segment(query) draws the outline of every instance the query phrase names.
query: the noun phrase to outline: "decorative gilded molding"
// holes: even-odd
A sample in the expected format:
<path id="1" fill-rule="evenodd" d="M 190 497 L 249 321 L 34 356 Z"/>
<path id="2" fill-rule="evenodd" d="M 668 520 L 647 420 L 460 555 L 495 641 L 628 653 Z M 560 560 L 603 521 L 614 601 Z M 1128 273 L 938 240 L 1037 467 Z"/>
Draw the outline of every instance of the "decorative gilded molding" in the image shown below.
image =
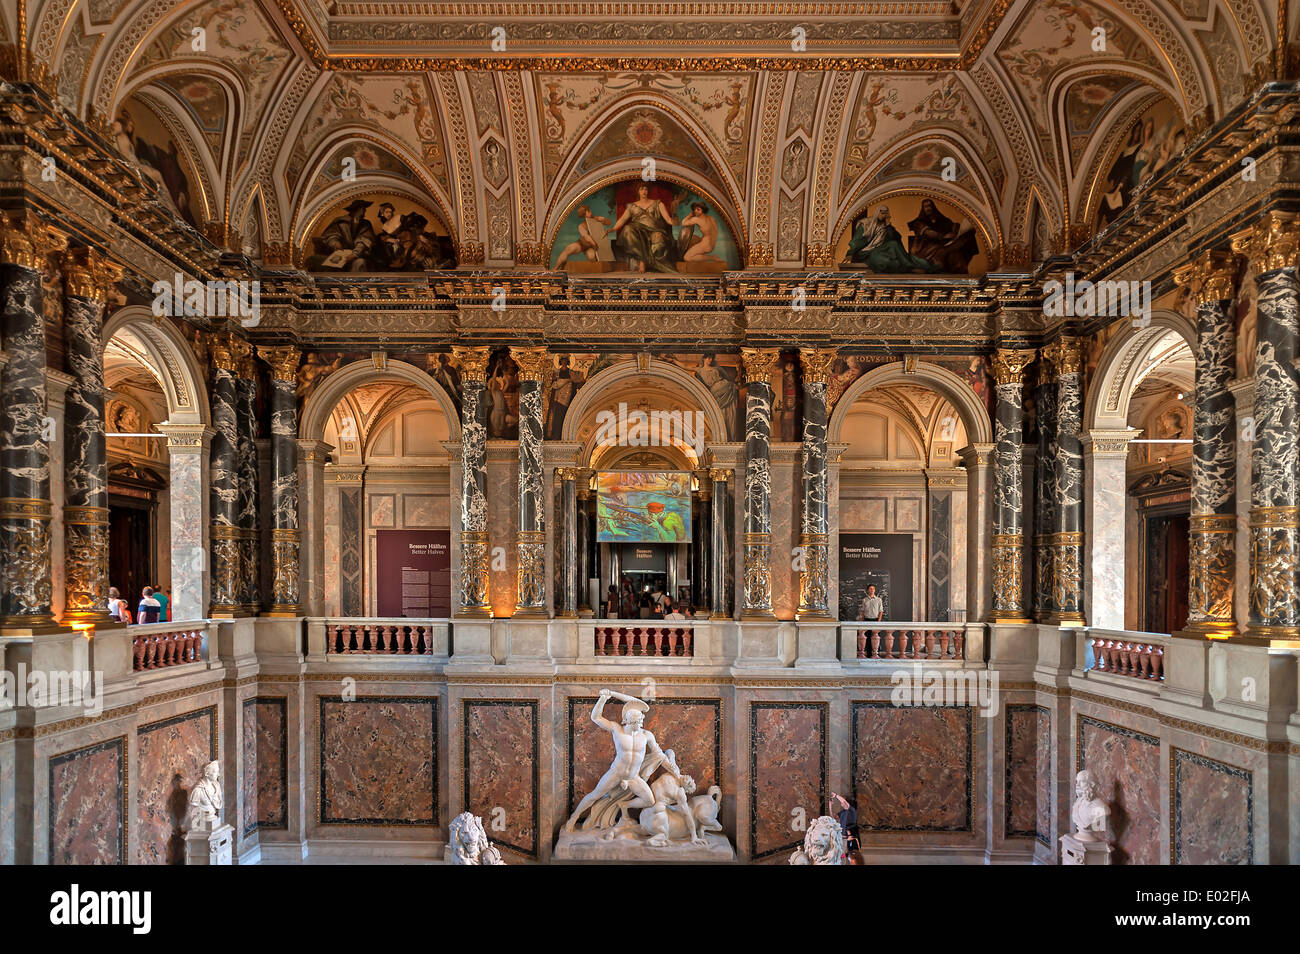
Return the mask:
<path id="1" fill-rule="evenodd" d="M 490 358 L 490 349 L 483 347 L 452 346 L 452 353 L 463 381 L 485 382 L 487 368 Z"/>
<path id="2" fill-rule="evenodd" d="M 803 379 L 805 383 L 827 383 L 829 379 L 830 369 L 838 353 L 836 349 L 799 348 L 799 352 L 803 371 Z"/>
<path id="3" fill-rule="evenodd" d="M 1063 374 L 1076 374 L 1080 372 L 1083 366 L 1082 355 L 1079 341 L 1075 338 L 1062 337 L 1052 344 L 1043 349 L 1042 355 L 1051 365 L 1053 378 Z"/>
<path id="4" fill-rule="evenodd" d="M 50 227 L 30 213 L 20 211 L 0 213 L 0 264 L 12 265 L 30 270 L 43 270 L 46 257 L 65 247 L 67 242 L 65 234 Z"/>
<path id="5" fill-rule="evenodd" d="M 551 359 L 545 347 L 520 348 L 510 348 L 511 356 L 519 366 L 519 382 L 545 382 L 551 370 Z"/>
<path id="6" fill-rule="evenodd" d="M 106 304 L 111 289 L 123 275 L 122 267 L 107 259 L 102 253 L 87 247 L 66 250 L 62 260 L 66 294 L 70 296 L 84 298 L 99 304 Z"/>

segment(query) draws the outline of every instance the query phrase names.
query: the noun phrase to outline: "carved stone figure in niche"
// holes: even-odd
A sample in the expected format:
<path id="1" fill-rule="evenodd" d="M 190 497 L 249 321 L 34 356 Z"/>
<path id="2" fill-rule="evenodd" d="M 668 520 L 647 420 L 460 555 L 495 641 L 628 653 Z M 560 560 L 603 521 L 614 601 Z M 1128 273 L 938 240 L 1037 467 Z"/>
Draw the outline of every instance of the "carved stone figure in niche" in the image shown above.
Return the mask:
<path id="1" fill-rule="evenodd" d="M 1187 417 L 1185 409 L 1178 407 L 1170 407 L 1161 413 L 1156 419 L 1154 429 L 1154 435 L 1157 439 L 1166 440 L 1173 440 L 1184 439 L 1187 435 Z"/>

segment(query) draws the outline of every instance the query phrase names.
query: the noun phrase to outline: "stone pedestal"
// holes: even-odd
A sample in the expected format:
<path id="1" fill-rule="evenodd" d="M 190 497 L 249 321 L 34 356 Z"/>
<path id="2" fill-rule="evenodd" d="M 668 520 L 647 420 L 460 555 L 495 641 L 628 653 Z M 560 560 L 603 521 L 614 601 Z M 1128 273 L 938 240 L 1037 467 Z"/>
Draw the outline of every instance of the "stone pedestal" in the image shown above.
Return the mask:
<path id="1" fill-rule="evenodd" d="M 1108 842 L 1100 841 L 1083 841 L 1073 835 L 1066 834 L 1060 837 L 1062 865 L 1110 865 L 1112 849 Z"/>
<path id="2" fill-rule="evenodd" d="M 232 825 L 226 824 L 212 830 L 194 830 L 185 835 L 186 852 L 185 861 L 186 865 L 224 865 L 228 866 L 233 864 L 233 839 L 234 831 Z"/>
<path id="3" fill-rule="evenodd" d="M 622 863 L 643 864 L 663 863 L 670 864 L 693 863 L 719 864 L 735 862 L 735 853 L 733 847 L 725 836 L 711 832 L 704 835 L 705 846 L 675 842 L 663 847 L 649 846 L 647 837 L 635 835 L 629 832 L 606 839 L 605 832 L 582 831 L 573 833 L 561 831 L 552 858 L 560 862 Z"/>

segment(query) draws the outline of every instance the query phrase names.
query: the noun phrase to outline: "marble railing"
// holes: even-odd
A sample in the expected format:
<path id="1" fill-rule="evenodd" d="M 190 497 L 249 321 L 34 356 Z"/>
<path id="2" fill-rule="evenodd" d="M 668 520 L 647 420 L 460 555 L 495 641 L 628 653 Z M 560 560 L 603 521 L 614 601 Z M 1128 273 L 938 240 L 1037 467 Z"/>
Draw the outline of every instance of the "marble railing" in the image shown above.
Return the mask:
<path id="1" fill-rule="evenodd" d="M 593 635 L 596 657 L 615 656 L 693 657 L 693 625 L 669 621 L 658 625 L 596 625 Z"/>
<path id="2" fill-rule="evenodd" d="M 329 655 L 446 656 L 449 642 L 449 623 L 444 619 L 372 618 L 314 618 L 308 620 L 309 649 Z"/>
<path id="3" fill-rule="evenodd" d="M 1084 671 L 1102 673 L 1159 683 L 1164 680 L 1164 658 L 1170 639 L 1169 635 L 1115 630 L 1089 629 L 1083 633 Z"/>
<path id="4" fill-rule="evenodd" d="M 982 633 L 983 627 L 979 624 L 883 621 L 875 624 L 858 622 L 842 624 L 841 630 L 847 638 L 843 643 L 844 663 L 851 657 L 860 660 L 903 659 L 945 661 L 962 661 L 967 658 L 968 630 L 973 627 Z"/>
<path id="5" fill-rule="evenodd" d="M 165 622 L 130 626 L 128 630 L 132 638 L 132 667 L 134 671 L 152 671 L 208 660 L 208 622 L 200 619 L 195 621 Z"/>

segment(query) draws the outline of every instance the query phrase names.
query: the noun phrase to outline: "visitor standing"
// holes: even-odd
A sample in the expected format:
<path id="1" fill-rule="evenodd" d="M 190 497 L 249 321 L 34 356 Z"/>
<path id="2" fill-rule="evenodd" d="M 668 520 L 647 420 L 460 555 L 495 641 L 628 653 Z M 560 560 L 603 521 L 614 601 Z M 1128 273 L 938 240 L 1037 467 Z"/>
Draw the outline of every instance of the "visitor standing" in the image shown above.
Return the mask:
<path id="1" fill-rule="evenodd" d="M 836 793 L 831 794 L 831 809 L 834 814 L 837 802 L 841 809 L 836 814 L 844 836 L 845 844 L 845 861 L 851 865 L 860 865 L 864 864 L 860 851 L 859 828 L 856 809 L 843 798 Z"/>
<path id="2" fill-rule="evenodd" d="M 154 597 L 153 587 L 145 586 L 142 592 L 142 598 L 139 604 L 137 618 L 140 624 L 160 622 L 161 604 Z"/>
<path id="3" fill-rule="evenodd" d="M 160 584 L 153 588 L 153 597 L 160 605 L 160 612 L 159 621 L 165 622 L 170 621 L 170 599 L 164 592 Z"/>

